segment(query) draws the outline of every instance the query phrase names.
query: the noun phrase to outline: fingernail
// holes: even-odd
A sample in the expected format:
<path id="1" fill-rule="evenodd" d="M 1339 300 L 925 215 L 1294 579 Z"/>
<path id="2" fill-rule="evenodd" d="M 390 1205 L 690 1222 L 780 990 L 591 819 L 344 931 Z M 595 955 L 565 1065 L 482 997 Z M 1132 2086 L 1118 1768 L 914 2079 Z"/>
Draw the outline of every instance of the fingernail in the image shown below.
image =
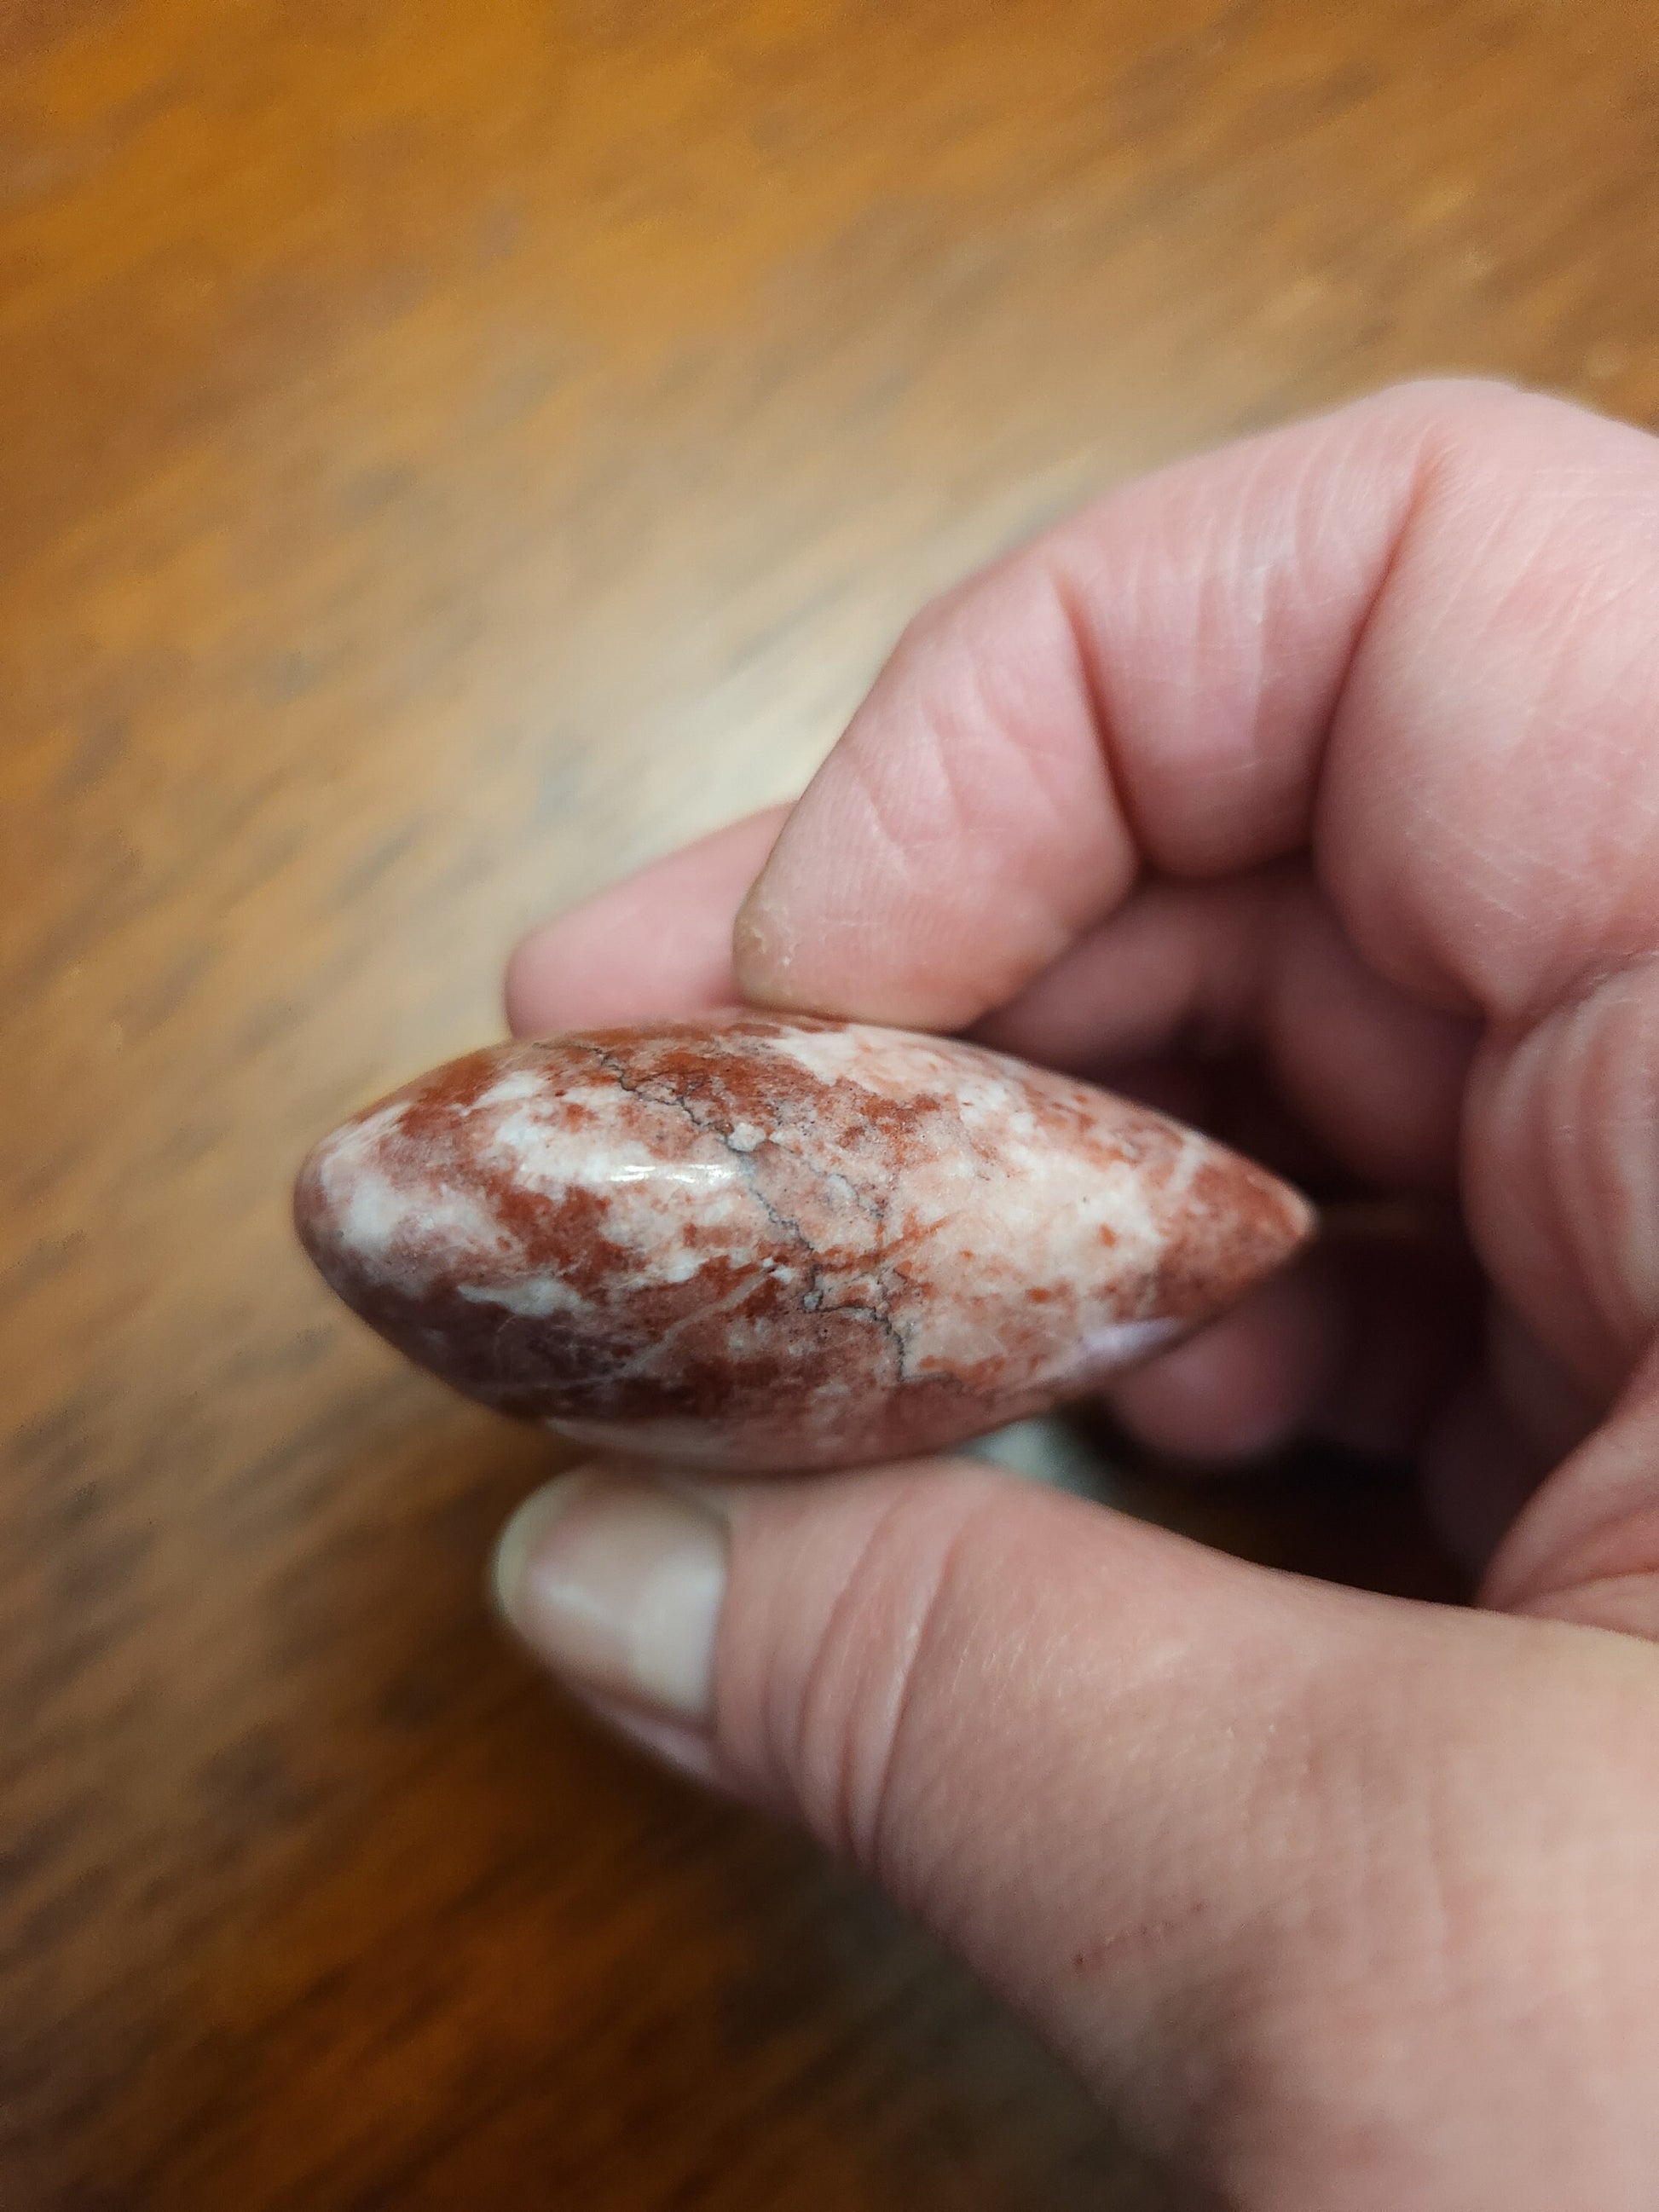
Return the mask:
<path id="1" fill-rule="evenodd" d="M 733 924 L 733 964 L 745 995 L 766 1003 L 786 985 L 793 962 L 792 943 L 787 929 L 771 908 L 767 892 L 766 871 L 763 870 L 741 904 Z"/>
<path id="2" fill-rule="evenodd" d="M 532 1495 L 508 1522 L 497 1547 L 494 1572 L 497 1602 L 509 1624 L 538 1657 L 575 1686 L 700 1726 L 711 1717 L 713 1654 L 727 1567 L 724 1528 L 714 1514 L 689 1498 L 639 1478 L 584 1470 L 561 1478 Z"/>

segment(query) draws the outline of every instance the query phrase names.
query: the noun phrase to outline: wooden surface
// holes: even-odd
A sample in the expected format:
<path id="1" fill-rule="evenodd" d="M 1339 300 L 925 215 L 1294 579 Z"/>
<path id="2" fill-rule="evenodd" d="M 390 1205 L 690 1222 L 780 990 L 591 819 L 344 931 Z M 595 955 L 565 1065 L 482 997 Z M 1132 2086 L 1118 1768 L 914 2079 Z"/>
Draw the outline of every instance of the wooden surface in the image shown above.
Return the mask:
<path id="1" fill-rule="evenodd" d="M 770 2208 L 1152 2209 L 1161 2191 L 1018 2031 L 860 1887 L 763 1823 L 701 1802 L 579 1726 L 495 1637 L 479 1595 L 492 1531 L 550 1461 L 544 1443 L 452 1403 L 331 1310 L 289 1246 L 285 1184 L 302 1145 L 352 1102 L 495 1030 L 498 963 L 520 926 L 728 813 L 795 789 L 921 597 L 1089 489 L 1195 444 L 1419 368 L 1485 369 L 1569 388 L 1641 418 L 1659 411 L 1659 76 L 1647 17 L 1622 1 L 1019 0 L 0 0 L 1 1270 L 7 1446 L 0 1595 L 0 2202 L 21 2208 Z"/>

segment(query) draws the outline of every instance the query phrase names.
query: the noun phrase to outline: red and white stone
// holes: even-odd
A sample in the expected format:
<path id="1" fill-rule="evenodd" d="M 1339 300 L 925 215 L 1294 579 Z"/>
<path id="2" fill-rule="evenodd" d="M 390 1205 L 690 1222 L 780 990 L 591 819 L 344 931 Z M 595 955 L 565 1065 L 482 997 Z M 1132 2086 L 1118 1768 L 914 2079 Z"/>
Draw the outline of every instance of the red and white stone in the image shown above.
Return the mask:
<path id="1" fill-rule="evenodd" d="M 482 1050 L 433 1072 L 346 1123 L 317 1146 L 299 1176 L 295 1212 L 306 1248 L 335 1291 L 402 1352 L 476 1399 L 606 1449 L 712 1470 L 843 1467 L 948 1445 L 1073 1397 L 1212 1317 L 1299 1248 L 1313 1226 L 1306 1201 L 1260 1168 L 1151 1110 L 970 1045 L 871 1026 L 739 1011 L 691 1022 L 586 1032 Z"/>

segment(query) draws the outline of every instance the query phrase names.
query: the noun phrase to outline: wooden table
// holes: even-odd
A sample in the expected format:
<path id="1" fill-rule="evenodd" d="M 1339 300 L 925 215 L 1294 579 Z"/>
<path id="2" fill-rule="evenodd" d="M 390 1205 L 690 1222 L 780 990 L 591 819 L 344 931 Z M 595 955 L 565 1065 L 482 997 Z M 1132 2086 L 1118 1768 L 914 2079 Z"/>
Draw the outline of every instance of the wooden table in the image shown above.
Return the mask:
<path id="1" fill-rule="evenodd" d="M 285 1185 L 301 1146 L 350 1103 L 495 1030 L 498 963 L 519 927 L 692 832 L 799 785 L 908 612 L 928 591 L 1090 489 L 1177 451 L 1421 368 L 1492 371 L 1568 388 L 1639 418 L 1659 410 L 1659 76 L 1646 17 L 1619 0 L 7 0 L 0 10 L 0 639 L 3 659 L 3 1138 L 0 1177 L 7 1449 L 0 1574 L 0 2200 L 21 2208 L 1152 2208 L 1160 2190 L 1020 2033 L 863 1889 L 758 1820 L 701 1802 L 579 1725 L 493 1632 L 479 1591 L 493 1529 L 550 1462 L 545 1443 L 454 1404 L 331 1310 L 289 1244 Z"/>

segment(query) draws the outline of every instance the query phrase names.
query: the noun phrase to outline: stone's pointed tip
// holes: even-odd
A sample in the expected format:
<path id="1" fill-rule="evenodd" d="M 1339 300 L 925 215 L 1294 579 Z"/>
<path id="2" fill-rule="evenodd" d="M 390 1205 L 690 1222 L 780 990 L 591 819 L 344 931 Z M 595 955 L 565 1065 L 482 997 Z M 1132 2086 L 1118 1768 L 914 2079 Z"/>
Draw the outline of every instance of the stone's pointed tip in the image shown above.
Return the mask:
<path id="1" fill-rule="evenodd" d="M 1197 1323 L 1220 1315 L 1261 1282 L 1291 1262 L 1316 1236 L 1319 1221 L 1316 1209 L 1300 1193 L 1257 1165 L 1218 1146 L 1192 1181 L 1188 1204 L 1171 1230 L 1171 1248 L 1162 1285 L 1169 1309 Z"/>

